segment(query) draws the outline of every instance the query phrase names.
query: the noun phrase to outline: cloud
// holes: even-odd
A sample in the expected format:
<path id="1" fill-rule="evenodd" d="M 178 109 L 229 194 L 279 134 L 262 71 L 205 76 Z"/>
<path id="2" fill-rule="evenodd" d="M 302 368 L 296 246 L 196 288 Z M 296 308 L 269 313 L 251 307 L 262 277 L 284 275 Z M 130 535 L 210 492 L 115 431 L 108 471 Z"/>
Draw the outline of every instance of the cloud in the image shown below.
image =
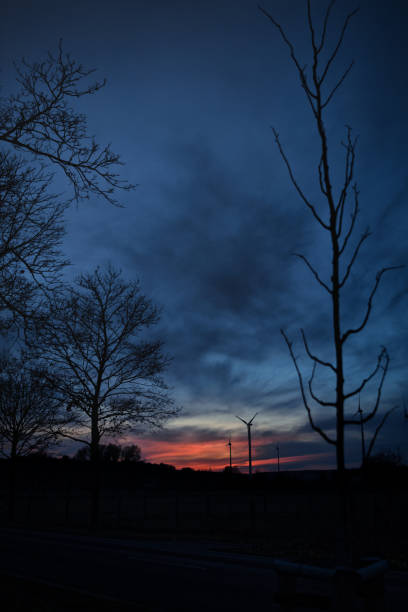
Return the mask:
<path id="1" fill-rule="evenodd" d="M 272 461 L 276 437 L 288 445 L 287 456 L 324 462 L 324 442 L 310 433 L 293 365 L 279 330 L 286 329 L 307 381 L 312 366 L 305 356 L 298 328 L 304 328 L 313 352 L 334 362 L 330 298 L 293 252 L 304 253 L 327 281 L 331 277 L 329 242 L 298 197 L 274 143 L 269 124 L 276 125 L 298 180 L 315 202 L 322 202 L 315 174 L 319 155 L 310 113 L 282 42 L 254 4 L 240 1 L 231 13 L 229 1 L 218 1 L 215 14 L 204 2 L 178 2 L 175 6 L 159 1 L 160 11 L 146 3 L 142 10 L 112 11 L 109 3 L 102 2 L 92 40 L 88 36 L 95 17 L 93 3 L 84 1 L 82 23 L 74 22 L 63 7 L 44 18 L 46 4 L 33 10 L 30 2 L 19 15 L 19 33 L 12 26 L 16 16 L 12 7 L 2 23 L 4 53 L 39 57 L 38 40 L 53 49 L 56 28 L 86 66 L 96 62 L 113 83 L 84 110 L 99 141 L 112 139 L 128 165 L 123 171 L 139 187 L 123 197 L 126 209 L 113 209 L 93 200 L 68 213 L 65 250 L 74 262 L 66 277 L 110 259 L 131 279 L 140 278 L 143 291 L 163 308 L 161 323 L 150 333 L 162 338 L 173 360 L 166 377 L 185 413 L 159 435 L 145 434 L 160 455 L 173 457 L 170 444 L 187 444 L 201 456 L 200 444 L 221 443 L 227 431 L 238 431 L 235 415 L 249 416 L 260 410 L 256 425 L 259 440 L 264 439 L 263 461 Z M 361 252 L 341 302 L 343 330 L 361 321 L 377 270 L 386 265 L 407 264 L 406 102 L 408 89 L 400 68 L 401 49 L 406 49 L 405 8 L 397 2 L 390 12 L 383 2 L 365 2 L 364 15 L 354 20 L 342 58 L 355 57 L 358 61 L 325 118 L 336 187 L 343 177 L 344 123 L 350 122 L 361 136 L 356 166 L 361 208 L 355 238 L 370 224 L 374 233 Z M 388 274 L 379 288 L 365 333 L 347 341 L 345 360 L 346 384 L 350 388 L 374 366 L 379 347 L 385 343 L 392 358 L 382 400 L 382 410 L 399 401 L 406 389 L 408 268 Z M 296 42 L 296 48 L 303 57 L 306 27 L 303 14 L 282 3 L 278 16 Z M 334 397 L 334 380 L 318 370 L 315 385 L 324 399 Z M 399 428 L 389 422 L 380 442 L 402 443 Z M 319 424 L 331 429 L 333 420 L 318 408 L 314 413 Z M 361 397 L 368 407 L 375 396 L 374 386 Z M 358 456 L 358 439 L 351 439 L 350 456 Z M 97 32 L 108 32 L 113 45 L 106 45 Z M 337 20 L 344 9 L 340 6 L 333 16 Z"/>

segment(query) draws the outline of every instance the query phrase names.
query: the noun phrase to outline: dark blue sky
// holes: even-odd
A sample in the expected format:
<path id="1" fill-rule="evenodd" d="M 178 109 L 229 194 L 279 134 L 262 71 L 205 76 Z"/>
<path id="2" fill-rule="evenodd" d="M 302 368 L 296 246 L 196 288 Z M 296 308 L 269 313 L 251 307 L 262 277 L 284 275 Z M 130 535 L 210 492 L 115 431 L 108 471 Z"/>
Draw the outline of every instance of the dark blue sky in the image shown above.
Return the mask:
<path id="1" fill-rule="evenodd" d="M 143 290 L 164 308 L 159 330 L 174 360 L 167 377 L 184 414 L 159 434 L 145 433 L 137 438 L 147 459 L 184 465 L 219 466 L 226 464 L 228 434 L 232 434 L 237 464 L 245 458 L 245 431 L 234 415 L 249 417 L 259 411 L 253 430 L 257 466 L 270 466 L 278 442 L 290 468 L 334 466 L 334 450 L 309 429 L 297 386 L 295 372 L 278 329 L 284 327 L 297 343 L 296 354 L 303 355 L 297 328 L 304 326 L 315 348 L 330 357 L 330 308 L 325 294 L 291 252 L 301 251 L 325 270 L 327 245 L 295 193 L 273 140 L 271 125 L 277 129 L 300 182 L 310 194 L 316 194 L 316 140 L 311 115 L 288 54 L 277 33 L 252 0 L 72 2 L 4 2 L 0 27 L 2 95 L 14 90 L 12 61 L 20 58 L 39 59 L 62 38 L 65 49 L 86 66 L 98 68 L 97 75 L 108 79 L 106 88 L 79 106 L 88 117 L 89 129 L 101 143 L 110 142 L 126 163 L 120 172 L 139 187 L 121 198 L 125 208 L 117 209 L 97 199 L 82 203 L 68 213 L 65 250 L 72 263 L 68 277 L 110 259 L 131 279 L 140 278 Z M 373 234 L 359 259 L 343 308 L 345 322 L 357 322 L 378 267 L 408 263 L 407 164 L 407 3 L 363 0 L 348 32 L 335 71 L 354 59 L 356 65 L 326 114 L 333 166 L 340 163 L 345 123 L 359 135 L 356 169 L 362 211 L 356 237 L 369 225 Z M 382 411 L 408 398 L 407 269 L 386 276 L 378 294 L 366 333 L 351 343 L 346 361 L 349 380 L 365 374 L 375 362 L 380 345 L 386 345 L 391 357 L 390 370 L 384 387 Z M 303 0 L 270 0 L 263 4 L 286 28 L 305 64 L 311 62 L 307 49 L 306 6 Z M 399 448 L 408 461 L 408 424 L 397 410 L 383 430 L 375 449 Z M 349 466 L 360 460 L 359 430 L 348 428 L 347 453 Z M 339 26 L 342 17 L 356 6 L 353 1 L 341 0 L 333 11 L 333 29 Z M 316 410 L 318 423 L 334 426 L 333 413 Z M 373 387 L 360 396 L 363 409 L 368 409 L 373 397 Z M 314 1 L 316 16 L 326 2 Z M 57 177 L 56 190 L 69 188 Z"/>

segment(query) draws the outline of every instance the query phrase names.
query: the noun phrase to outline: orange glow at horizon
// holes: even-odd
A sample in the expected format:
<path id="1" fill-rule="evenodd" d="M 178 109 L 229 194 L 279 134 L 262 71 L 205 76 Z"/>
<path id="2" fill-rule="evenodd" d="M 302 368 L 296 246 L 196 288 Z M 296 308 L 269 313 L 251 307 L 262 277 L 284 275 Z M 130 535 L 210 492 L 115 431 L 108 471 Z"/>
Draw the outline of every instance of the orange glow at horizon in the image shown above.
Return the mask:
<path id="1" fill-rule="evenodd" d="M 179 469 L 189 467 L 198 470 L 212 470 L 217 471 L 222 470 L 229 465 L 229 449 L 227 443 L 223 440 L 206 440 L 182 442 L 170 442 L 146 438 L 139 442 L 142 448 L 142 458 L 153 463 L 164 463 L 172 465 Z M 248 448 L 246 439 L 233 441 L 232 448 L 232 465 L 241 469 L 245 472 L 248 468 Z M 318 457 L 322 460 L 322 453 L 291 456 L 280 456 L 280 465 L 289 465 L 298 462 L 312 462 Z M 277 458 L 256 458 L 256 447 L 253 447 L 253 455 L 252 462 L 254 469 L 258 466 L 277 466 Z M 325 457 L 329 455 L 324 453 Z"/>

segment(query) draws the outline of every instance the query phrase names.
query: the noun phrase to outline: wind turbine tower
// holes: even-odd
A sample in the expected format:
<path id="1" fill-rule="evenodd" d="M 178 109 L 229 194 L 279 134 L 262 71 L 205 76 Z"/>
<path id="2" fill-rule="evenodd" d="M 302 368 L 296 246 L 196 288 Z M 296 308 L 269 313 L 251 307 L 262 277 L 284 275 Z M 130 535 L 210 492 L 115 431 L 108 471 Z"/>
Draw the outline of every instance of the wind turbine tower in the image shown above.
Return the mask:
<path id="1" fill-rule="evenodd" d="M 227 446 L 229 446 L 229 462 L 230 472 L 232 469 L 232 448 L 231 437 L 229 437 L 229 440 Z"/>
<path id="2" fill-rule="evenodd" d="M 235 417 L 237 418 L 243 422 L 247 427 L 248 437 L 248 448 L 249 458 L 248 462 L 249 470 L 249 475 L 251 478 L 252 474 L 252 460 L 251 439 L 251 428 L 253 420 L 254 420 L 258 413 L 255 413 L 255 414 L 249 422 L 245 421 L 245 420 L 238 416 Z"/>
<path id="3" fill-rule="evenodd" d="M 360 395 L 359 393 L 358 407 L 358 411 L 360 418 L 361 439 L 362 447 L 362 466 L 364 466 L 366 457 L 365 445 L 364 428 L 363 415 L 363 411 L 360 404 Z"/>

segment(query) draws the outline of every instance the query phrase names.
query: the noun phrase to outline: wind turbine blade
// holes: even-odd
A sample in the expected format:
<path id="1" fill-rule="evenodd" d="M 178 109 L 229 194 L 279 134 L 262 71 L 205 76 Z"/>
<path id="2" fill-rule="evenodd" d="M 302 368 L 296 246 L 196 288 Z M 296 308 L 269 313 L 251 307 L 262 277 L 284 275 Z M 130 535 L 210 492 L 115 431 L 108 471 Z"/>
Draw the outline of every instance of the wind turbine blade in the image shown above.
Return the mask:
<path id="1" fill-rule="evenodd" d="M 259 413 L 258 412 L 256 413 L 255 414 L 249 422 L 250 425 L 252 422 Z"/>
<path id="2" fill-rule="evenodd" d="M 236 415 L 236 419 L 237 418 L 242 421 L 245 425 L 248 425 L 248 423 L 240 417 Z"/>

